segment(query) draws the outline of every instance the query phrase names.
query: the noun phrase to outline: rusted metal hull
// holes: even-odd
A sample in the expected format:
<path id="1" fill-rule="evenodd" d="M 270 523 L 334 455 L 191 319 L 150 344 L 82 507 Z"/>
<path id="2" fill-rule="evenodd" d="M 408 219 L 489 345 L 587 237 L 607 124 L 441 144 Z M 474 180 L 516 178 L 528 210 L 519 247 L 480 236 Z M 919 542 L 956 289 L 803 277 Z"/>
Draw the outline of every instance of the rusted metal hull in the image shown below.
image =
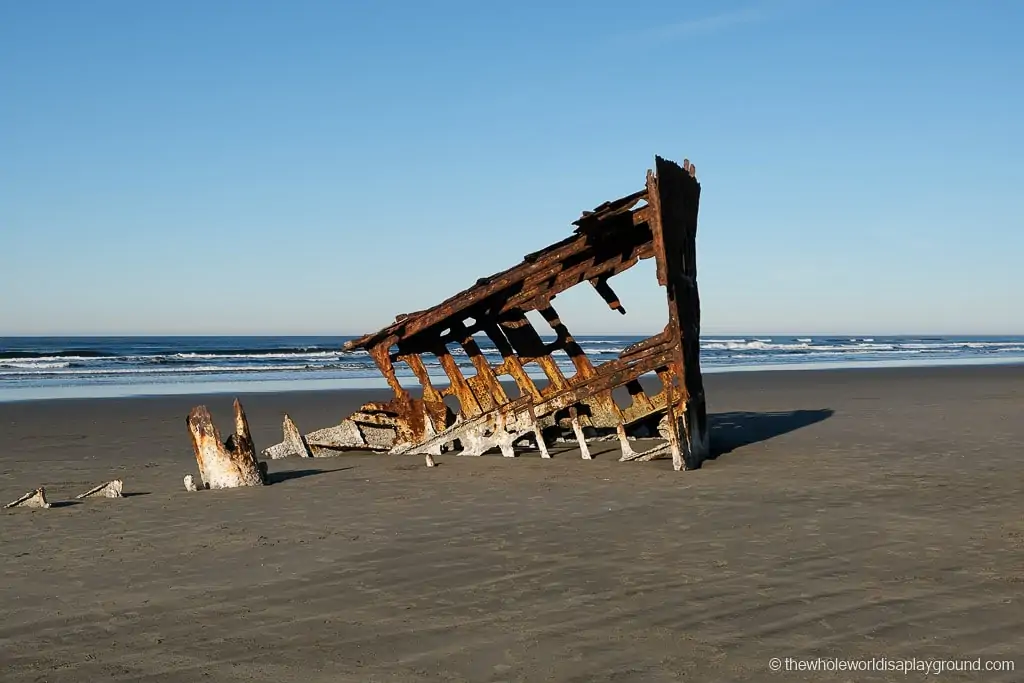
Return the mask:
<path id="1" fill-rule="evenodd" d="M 681 166 L 657 156 L 655 171 L 648 171 L 644 189 L 582 214 L 571 237 L 527 256 L 516 267 L 478 281 L 474 286 L 429 309 L 397 316 L 393 325 L 345 344 L 345 350 L 364 349 L 369 353 L 396 396 L 391 402 L 367 404 L 340 425 L 305 436 L 312 450 L 376 449 L 394 453 L 439 453 L 453 448 L 474 455 L 496 447 L 509 457 L 517 443 L 531 439 L 546 457 L 546 435 L 557 428 L 573 432 L 587 458 L 586 437 L 618 435 L 623 448 L 622 460 L 642 460 L 671 455 L 676 470 L 697 468 L 708 454 L 705 402 L 699 359 L 700 307 L 696 276 L 695 245 L 700 192 L 694 168 L 687 160 Z M 613 311 L 626 312 L 610 284 L 614 276 L 649 258 L 655 258 L 658 282 L 666 293 L 667 323 L 662 332 L 624 350 L 618 358 L 595 366 L 567 329 L 551 303 L 554 296 L 576 285 L 591 285 Z M 642 433 L 658 434 L 665 443 L 644 453 L 633 453 L 627 438 Z M 502 355 L 502 363 L 491 366 L 473 337 L 485 333 Z M 554 342 L 546 342 L 525 316 L 530 310 L 539 312 L 554 332 Z M 476 373 L 466 378 L 448 349 L 453 343 L 465 351 Z M 425 358 L 432 355 L 449 379 L 445 386 L 433 386 Z M 416 395 L 400 383 L 396 368 L 404 363 L 418 381 Z M 568 354 L 576 373 L 567 379 L 551 355 L 558 350 Z M 662 390 L 649 396 L 638 379 L 653 372 L 661 379 Z M 612 390 L 626 386 L 633 401 L 624 409 L 613 400 Z M 541 387 L 529 375 L 538 368 L 547 380 Z M 510 397 L 503 382 L 517 386 L 519 397 Z M 446 396 L 458 400 L 457 411 L 446 406 Z"/>

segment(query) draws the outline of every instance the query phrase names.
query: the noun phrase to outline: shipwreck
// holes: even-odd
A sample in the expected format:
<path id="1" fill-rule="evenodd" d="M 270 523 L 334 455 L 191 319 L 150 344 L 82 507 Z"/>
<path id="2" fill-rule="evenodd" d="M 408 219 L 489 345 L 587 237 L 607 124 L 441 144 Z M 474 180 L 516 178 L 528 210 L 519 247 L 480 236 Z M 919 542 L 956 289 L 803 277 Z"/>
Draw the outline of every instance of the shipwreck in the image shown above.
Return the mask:
<path id="1" fill-rule="evenodd" d="M 344 351 L 366 350 L 395 394 L 390 401 L 368 403 L 337 425 L 302 435 L 286 415 L 284 441 L 263 451 L 267 457 L 332 455 L 350 449 L 427 455 L 459 450 L 461 455 L 479 455 L 494 448 L 511 458 L 519 445 L 528 445 L 549 458 L 549 443 L 565 434 L 577 440 L 582 457 L 589 458 L 588 439 L 619 439 L 623 461 L 671 457 L 675 470 L 698 468 L 709 452 L 705 398 L 699 358 L 700 311 L 695 252 L 700 188 L 693 165 L 655 157 L 655 170 L 648 170 L 643 189 L 582 213 L 569 237 L 527 256 L 516 266 L 486 278 L 432 308 L 397 316 L 392 325 L 344 344 Z M 613 311 L 626 312 L 612 286 L 613 278 L 645 259 L 653 259 L 665 298 L 667 323 L 660 333 L 625 348 L 615 359 L 594 365 L 561 320 L 552 303 L 557 295 L 575 286 L 591 286 Z M 475 339 L 482 334 L 489 338 L 502 357 L 499 365 L 490 363 Z M 465 376 L 450 352 L 452 343 L 464 350 L 475 374 Z M 539 313 L 554 332 L 547 341 L 526 317 L 531 310 Z M 448 383 L 431 381 L 425 357 L 442 368 Z M 551 354 L 562 351 L 576 371 L 568 378 Z M 640 437 L 658 438 L 648 450 L 634 451 L 630 441 Z M 622 386 L 629 392 L 628 406 L 619 405 L 611 393 Z M 640 382 L 645 375 L 657 375 L 661 385 L 653 392 Z M 403 386 L 404 375 L 415 378 L 418 387 Z"/>

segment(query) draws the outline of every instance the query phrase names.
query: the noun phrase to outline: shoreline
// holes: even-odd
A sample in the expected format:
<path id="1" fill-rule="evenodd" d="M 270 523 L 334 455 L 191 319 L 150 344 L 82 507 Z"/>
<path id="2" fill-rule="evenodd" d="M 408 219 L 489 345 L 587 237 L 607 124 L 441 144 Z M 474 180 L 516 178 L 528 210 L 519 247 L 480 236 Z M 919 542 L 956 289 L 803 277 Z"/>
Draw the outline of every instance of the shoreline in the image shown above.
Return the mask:
<path id="1" fill-rule="evenodd" d="M 376 391 L 388 388 L 384 378 L 369 378 L 260 380 L 250 379 L 199 382 L 116 384 L 87 384 L 58 387 L 0 388 L 0 404 L 43 401 L 122 399 L 131 398 L 152 398 L 182 396 L 212 396 L 232 394 L 265 394 L 354 391 Z M 1024 367 L 1024 358 L 994 359 L 937 359 L 933 361 L 913 361 L 895 360 L 758 364 L 702 367 L 702 374 L 706 376 L 760 373 L 804 373 L 879 370 L 896 370 L 961 368 Z M 446 377 L 430 376 L 435 386 L 447 386 Z M 410 377 L 409 389 L 414 391 L 419 385 Z"/>

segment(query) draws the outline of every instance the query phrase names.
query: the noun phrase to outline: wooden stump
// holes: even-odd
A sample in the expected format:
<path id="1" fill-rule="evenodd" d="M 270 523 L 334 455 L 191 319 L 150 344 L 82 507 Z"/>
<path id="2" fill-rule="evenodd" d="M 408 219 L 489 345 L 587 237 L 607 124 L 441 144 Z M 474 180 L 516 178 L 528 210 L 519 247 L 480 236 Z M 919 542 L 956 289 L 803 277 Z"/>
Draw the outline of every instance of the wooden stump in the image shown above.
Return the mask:
<path id="1" fill-rule="evenodd" d="M 223 442 L 206 406 L 197 406 L 191 410 L 186 420 L 195 452 L 201 478 L 208 489 L 230 488 L 248 486 L 260 486 L 265 484 L 265 469 L 258 461 L 243 408 L 236 398 L 234 402 L 235 432 Z"/>

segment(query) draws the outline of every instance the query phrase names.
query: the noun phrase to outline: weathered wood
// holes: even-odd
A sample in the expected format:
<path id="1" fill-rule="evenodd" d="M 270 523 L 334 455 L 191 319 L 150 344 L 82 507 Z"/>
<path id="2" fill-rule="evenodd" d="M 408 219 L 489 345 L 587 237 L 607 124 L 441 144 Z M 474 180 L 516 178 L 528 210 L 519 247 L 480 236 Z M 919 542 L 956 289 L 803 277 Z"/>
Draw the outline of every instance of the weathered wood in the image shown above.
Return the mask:
<path id="1" fill-rule="evenodd" d="M 425 463 L 426 467 L 436 467 L 436 462 L 430 453 L 425 455 Z"/>
<path id="2" fill-rule="evenodd" d="M 123 497 L 123 480 L 116 479 L 111 481 L 101 484 L 77 496 L 76 499 L 81 499 L 93 497 L 119 498 Z"/>
<path id="3" fill-rule="evenodd" d="M 193 475 L 189 474 L 185 476 L 183 481 L 185 489 L 190 492 L 195 492 L 199 490 L 199 488 L 196 483 Z"/>
<path id="4" fill-rule="evenodd" d="M 234 402 L 235 432 L 222 443 L 219 433 L 206 406 L 197 406 L 191 410 L 186 420 L 201 475 L 205 488 L 212 489 L 265 485 L 265 467 L 258 462 L 245 414 L 237 398 Z"/>
<path id="5" fill-rule="evenodd" d="M 17 507 L 50 508 L 50 503 L 46 500 L 44 487 L 40 487 L 25 494 L 19 498 L 4 506 L 5 509 Z"/>

